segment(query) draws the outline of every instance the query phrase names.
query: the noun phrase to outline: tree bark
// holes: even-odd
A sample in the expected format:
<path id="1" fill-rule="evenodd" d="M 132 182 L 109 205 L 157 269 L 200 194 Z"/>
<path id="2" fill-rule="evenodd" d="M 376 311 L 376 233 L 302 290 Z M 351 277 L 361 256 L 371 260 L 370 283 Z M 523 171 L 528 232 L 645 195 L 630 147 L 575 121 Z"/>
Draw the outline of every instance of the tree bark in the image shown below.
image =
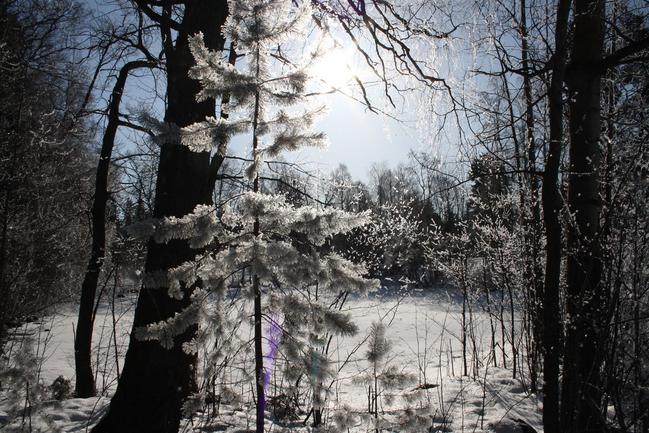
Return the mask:
<path id="1" fill-rule="evenodd" d="M 137 328 L 167 319 L 187 307 L 193 287 L 184 287 L 184 298 L 180 300 L 169 298 L 166 288 L 150 288 L 144 285 L 140 292 L 135 312 L 133 328 L 122 374 L 108 412 L 93 431 L 98 432 L 177 433 L 182 415 L 182 405 L 186 397 L 195 387 L 196 356 L 183 351 L 181 346 L 195 335 L 196 327 L 192 327 L 176 338 L 174 347 L 168 351 L 157 342 L 137 340 L 134 333 Z M 227 14 L 227 1 L 195 0 L 185 4 L 183 17 L 174 48 L 166 48 L 168 104 L 166 108 L 165 121 L 183 127 L 214 115 L 215 101 L 210 99 L 199 103 L 195 100 L 200 87 L 198 82 L 189 78 L 188 73 L 194 62 L 188 44 L 188 37 L 202 31 L 207 48 L 220 51 L 225 43 L 220 31 Z M 157 218 L 169 216 L 181 217 L 193 211 L 196 205 L 212 202 L 209 184 L 209 152 L 195 153 L 178 143 L 164 143 L 161 150 L 153 215 Z M 145 269 L 146 273 L 165 271 L 195 257 L 199 251 L 191 249 L 186 241 L 174 240 L 162 245 L 149 241 Z M 164 42 L 169 45 L 170 31 Z M 163 16 L 162 24 L 169 20 Z"/>
<path id="2" fill-rule="evenodd" d="M 254 343 L 255 375 L 257 400 L 256 405 L 256 433 L 264 433 L 265 417 L 265 374 L 263 357 L 262 303 L 260 282 L 257 274 L 253 272 L 254 316 Z M 258 129 L 260 112 L 260 94 L 258 90 L 255 94 L 252 131 L 253 136 L 252 149 L 252 159 L 256 161 L 259 145 Z M 260 234 L 260 224 L 258 216 L 254 221 L 253 234 L 257 238 Z M 257 172 L 254 177 L 253 188 L 254 193 L 258 193 L 260 189 L 259 175 Z M 257 47 L 256 57 L 257 61 L 256 66 L 256 78 L 260 79 L 260 66 L 259 59 L 261 55 Z"/>
<path id="3" fill-rule="evenodd" d="M 566 67 L 568 22 L 571 4 L 571 0 L 561 0 L 558 5 L 555 35 L 555 47 L 549 96 L 550 140 L 542 187 L 543 216 L 546 236 L 546 258 L 543 307 L 544 385 L 543 391 L 544 397 L 543 421 L 545 433 L 559 433 L 559 367 L 562 330 L 560 324 L 561 311 L 559 297 L 561 265 L 561 227 L 559 217 L 562 206 L 559 184 L 559 171 L 563 138 L 563 85 Z"/>
<path id="4" fill-rule="evenodd" d="M 534 343 L 530 350 L 530 382 L 531 391 L 535 393 L 537 389 L 537 379 L 539 363 L 539 345 L 535 343 L 543 340 L 543 282 L 542 277 L 543 271 L 540 266 L 539 257 L 541 249 L 539 227 L 541 219 L 541 212 L 539 204 L 539 183 L 536 172 L 537 168 L 536 155 L 536 142 L 534 133 L 535 127 L 534 105 L 529 57 L 529 34 L 527 24 L 527 9 L 526 0 L 521 0 L 520 32 L 521 36 L 521 64 L 524 71 L 523 78 L 523 83 L 525 102 L 525 125 L 527 149 L 527 166 L 529 186 L 530 187 L 529 200 L 531 211 L 527 226 L 531 233 L 526 235 L 528 247 L 528 272 L 531 295 L 531 328 Z"/>
<path id="5" fill-rule="evenodd" d="M 561 408 L 562 432 L 605 432 L 602 403 L 602 388 L 600 370 L 602 361 L 606 314 L 605 308 L 607 300 L 601 285 L 602 263 L 600 241 L 600 217 L 602 204 L 600 194 L 600 184 L 601 84 L 602 72 L 599 66 L 603 57 L 605 25 L 604 26 L 604 0 L 575 0 L 574 37 L 572 59 L 568 70 L 567 81 L 570 93 L 570 170 L 568 200 L 571 218 L 568 239 L 566 309 L 568 317 L 562 386 L 562 403 Z"/>
<path id="6" fill-rule="evenodd" d="M 143 61 L 133 61 L 127 63 L 121 68 L 113 88 L 109 105 L 107 124 L 102 141 L 102 145 L 96 174 L 94 195 L 91 211 L 92 218 L 91 223 L 92 242 L 90 256 L 82 286 L 74 346 L 75 350 L 75 371 L 76 375 L 75 390 L 75 396 L 82 398 L 90 397 L 96 395 L 94 376 L 92 371 L 91 358 L 92 333 L 94 320 L 93 313 L 98 280 L 105 257 L 106 229 L 106 207 L 109 196 L 108 185 L 108 180 L 113 149 L 116 135 L 119 124 L 119 112 L 122 96 L 129 73 L 134 69 L 154 66 L 153 62 Z"/>

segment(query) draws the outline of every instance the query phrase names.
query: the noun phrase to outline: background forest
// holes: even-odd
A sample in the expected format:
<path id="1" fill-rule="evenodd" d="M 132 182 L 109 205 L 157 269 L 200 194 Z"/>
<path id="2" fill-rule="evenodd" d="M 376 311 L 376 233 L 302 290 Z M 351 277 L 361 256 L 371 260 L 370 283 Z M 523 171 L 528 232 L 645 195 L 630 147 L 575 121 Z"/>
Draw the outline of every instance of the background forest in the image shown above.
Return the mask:
<path id="1" fill-rule="evenodd" d="M 649 432 L 649 57 L 649 4 L 644 0 L 370 0 L 106 0 L 0 0 L 0 430 L 134 432 L 307 430 L 346 432 Z M 400 161 L 377 161 L 366 155 L 366 176 L 352 176 L 347 154 L 336 154 L 337 167 L 316 168 L 303 160 L 328 142 L 323 126 L 333 96 L 364 109 L 367 121 L 408 124 L 414 135 L 393 140 L 404 148 Z M 343 52 L 353 52 L 353 65 L 343 65 Z M 353 131 L 353 121 L 334 128 Z"/>

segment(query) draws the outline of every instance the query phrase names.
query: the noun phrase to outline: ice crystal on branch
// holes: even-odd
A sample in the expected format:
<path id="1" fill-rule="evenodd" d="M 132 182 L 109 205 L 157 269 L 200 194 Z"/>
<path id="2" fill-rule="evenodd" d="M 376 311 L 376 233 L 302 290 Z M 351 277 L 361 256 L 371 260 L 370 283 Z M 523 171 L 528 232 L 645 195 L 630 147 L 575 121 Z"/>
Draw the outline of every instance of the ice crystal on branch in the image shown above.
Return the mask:
<path id="1" fill-rule="evenodd" d="M 223 118 L 217 119 L 213 117 L 208 117 L 205 121 L 193 124 L 182 129 L 180 133 L 181 139 L 181 143 L 189 148 L 192 152 L 210 152 L 221 143 L 225 142 L 229 142 L 232 136 L 245 132 L 249 128 L 249 124 L 246 120 L 232 121 Z"/>

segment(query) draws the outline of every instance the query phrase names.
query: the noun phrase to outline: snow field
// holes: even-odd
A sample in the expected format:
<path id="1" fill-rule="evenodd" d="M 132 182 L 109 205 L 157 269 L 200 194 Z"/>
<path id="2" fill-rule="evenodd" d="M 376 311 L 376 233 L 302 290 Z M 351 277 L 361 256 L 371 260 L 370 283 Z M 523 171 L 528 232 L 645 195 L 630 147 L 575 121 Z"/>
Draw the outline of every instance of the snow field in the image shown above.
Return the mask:
<path id="1" fill-rule="evenodd" d="M 334 337 L 331 344 L 332 368 L 339 372 L 332 381 L 323 418 L 328 429 L 353 432 L 384 431 L 414 431 L 495 432 L 499 433 L 520 432 L 519 421 L 523 420 L 538 432 L 542 431 L 540 405 L 536 396 L 526 394 L 524 387 L 499 360 L 495 368 L 489 352 L 491 340 L 489 317 L 480 307 L 473 306 L 473 324 L 467 344 L 468 370 L 471 377 L 463 376 L 461 302 L 456 294 L 436 289 L 412 295 L 385 293 L 349 299 L 344 310 L 352 314 L 360 331 L 353 337 Z M 43 422 L 44 432 L 55 426 L 66 433 L 84 431 L 98 420 L 116 384 L 117 372 L 122 367 L 132 320 L 134 298 L 118 298 L 115 305 L 102 305 L 97 312 L 94 335 L 97 387 L 104 397 L 88 399 L 69 399 L 61 402 L 45 401 L 39 408 L 49 423 Z M 184 423 L 184 430 L 221 431 L 232 432 L 254 428 L 251 390 L 253 374 L 251 352 L 244 347 L 250 343 L 251 328 L 245 320 L 235 336 L 242 346 L 234 363 L 222 371 L 221 379 L 238 398 L 222 398 L 217 418 L 205 412 Z M 65 307 L 41 323 L 24 326 L 21 332 L 38 338 L 43 359 L 39 379 L 48 386 L 60 375 L 73 380 L 74 372 L 73 332 L 77 314 L 73 307 Z M 376 417 L 368 413 L 368 386 L 358 378 L 371 373 L 366 357 L 368 332 L 372 324 L 378 321 L 385 323 L 391 346 L 385 365 L 412 376 L 412 381 L 380 393 L 379 413 Z M 273 420 L 269 410 L 268 431 L 310 431 L 312 418 L 304 425 L 305 412 L 294 420 Z M 283 362 L 280 355 L 275 363 L 268 396 L 273 396 L 287 385 L 282 376 Z M 3 399 L 0 403 L 0 425 L 8 420 Z M 474 352 L 480 361 L 474 372 Z M 38 424 L 35 420 L 31 430 L 38 431 Z M 223 387 L 215 391 L 223 395 Z M 498 347 L 496 357 L 502 357 Z"/>

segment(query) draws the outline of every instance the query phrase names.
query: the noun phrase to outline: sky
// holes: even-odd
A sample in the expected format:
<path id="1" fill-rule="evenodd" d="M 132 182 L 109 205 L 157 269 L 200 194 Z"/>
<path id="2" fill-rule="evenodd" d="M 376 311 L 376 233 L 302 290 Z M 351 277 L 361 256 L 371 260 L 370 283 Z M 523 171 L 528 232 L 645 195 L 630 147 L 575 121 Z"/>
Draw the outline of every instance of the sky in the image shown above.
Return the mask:
<path id="1" fill-rule="evenodd" d="M 317 97 L 317 100 L 309 101 L 315 105 L 326 105 L 327 111 L 316 123 L 312 129 L 325 132 L 328 139 L 328 147 L 313 149 L 308 148 L 282 155 L 284 159 L 293 162 L 299 162 L 306 171 L 325 175 L 341 163 L 346 165 L 354 179 L 366 181 L 372 164 L 385 162 L 390 168 L 407 160 L 410 150 L 422 151 L 430 149 L 429 144 L 423 144 L 413 108 L 392 109 L 389 115 L 373 112 L 357 99 L 361 96 L 358 85 L 350 81 L 351 75 L 334 78 L 333 87 L 341 88 L 339 92 Z M 128 82 L 127 99 L 124 111 L 135 113 L 148 103 L 142 104 L 153 91 L 150 80 L 131 77 Z M 250 146 L 248 135 L 235 137 L 230 147 L 232 154 L 248 157 Z M 370 86 L 367 91 L 374 106 L 385 108 L 385 96 Z M 160 99 L 149 99 L 157 116 L 162 116 L 163 110 Z M 328 64 L 317 73 L 326 76 L 336 64 L 333 59 L 325 59 Z M 125 144 L 131 140 L 132 135 L 123 130 L 119 138 Z M 332 87 L 324 82 L 319 91 L 326 91 Z M 363 75 L 364 71 L 354 71 L 358 75 Z"/>
<path id="2" fill-rule="evenodd" d="M 349 41 L 346 35 L 332 34 L 336 41 L 325 36 L 323 54 L 310 71 L 314 88 L 326 94 L 311 102 L 315 105 L 325 104 L 329 111 L 315 124 L 313 129 L 325 132 L 328 138 L 328 146 L 323 149 L 307 149 L 283 155 L 286 160 L 299 162 L 305 169 L 327 173 L 342 163 L 346 165 L 353 178 L 367 182 L 372 165 L 385 163 L 390 168 L 408 160 L 408 156 L 411 151 L 431 153 L 444 160 L 454 160 L 456 152 L 451 144 L 455 139 L 431 134 L 435 123 L 430 110 L 424 105 L 432 102 L 426 90 L 398 75 L 389 79 L 392 83 L 411 90 L 400 94 L 391 89 L 391 96 L 396 106 L 389 105 L 383 85 L 366 65 L 364 60 Z M 362 92 L 355 78 L 363 82 L 367 96 L 376 112 L 369 109 L 363 102 Z M 454 129 L 449 121 L 447 131 Z"/>
<path id="3" fill-rule="evenodd" d="M 325 175 L 342 163 L 346 165 L 354 179 L 367 181 L 370 168 L 373 164 L 386 162 L 392 168 L 400 162 L 406 162 L 410 149 L 419 151 L 425 148 L 418 137 L 418 132 L 409 112 L 401 113 L 398 121 L 386 115 L 373 113 L 361 103 L 346 95 L 337 93 L 322 97 L 317 104 L 324 104 L 328 110 L 316 123 L 312 129 L 326 133 L 328 144 L 323 148 L 304 148 L 298 151 L 283 154 L 282 158 L 291 162 L 298 162 L 306 171 Z M 250 150 L 247 136 L 234 138 L 231 148 L 231 152 L 240 154 Z"/>
<path id="4" fill-rule="evenodd" d="M 321 130 L 328 135 L 328 146 L 323 149 L 305 149 L 296 153 L 295 159 L 307 165 L 325 171 L 335 168 L 338 164 L 343 163 L 347 166 L 354 179 L 365 180 L 372 164 L 384 162 L 391 166 L 406 160 L 410 149 L 420 148 L 417 137 L 417 132 L 413 125 L 396 121 L 385 115 L 373 113 L 362 104 L 344 95 L 338 94 L 326 97 L 324 101 L 330 111 L 315 125 L 315 129 Z"/>
<path id="5" fill-rule="evenodd" d="M 324 132 L 327 136 L 328 145 L 324 148 L 304 148 L 298 151 L 283 154 L 282 158 L 288 161 L 299 163 L 303 168 L 311 173 L 325 175 L 342 163 L 346 165 L 353 178 L 357 180 L 367 181 L 369 172 L 373 164 L 384 163 L 391 167 L 407 160 L 410 150 L 421 151 L 430 149 L 429 145 L 423 143 L 417 122 L 413 100 L 415 95 L 403 99 L 395 98 L 398 107 L 386 107 L 386 98 L 372 73 L 364 67 L 357 55 L 349 48 L 339 47 L 327 49 L 321 59 L 312 67 L 313 82 L 311 91 L 325 93 L 308 102 L 309 106 L 326 105 L 327 111 L 311 129 Z M 250 148 L 248 137 L 235 138 L 230 148 L 232 152 L 245 157 Z M 354 79 L 355 75 L 365 84 L 368 97 L 373 107 L 377 108 L 377 112 L 373 112 L 363 103 L 360 88 Z M 299 105 L 290 109 L 300 111 Z"/>
<path id="6" fill-rule="evenodd" d="M 355 50 L 345 45 L 347 40 L 344 36 L 337 45 L 326 49 L 323 58 L 314 66 L 315 78 L 323 84 L 322 89 L 340 88 L 340 92 L 335 92 L 321 97 L 317 104 L 325 103 L 329 111 L 316 124 L 314 129 L 324 131 L 328 138 L 328 146 L 324 149 L 306 149 L 284 156 L 285 160 L 299 162 L 306 171 L 325 175 L 341 163 L 346 165 L 354 179 L 366 181 L 372 164 L 385 163 L 391 168 L 407 160 L 410 150 L 431 152 L 439 154 L 439 148 L 431 149 L 431 140 L 423 137 L 417 121 L 421 104 L 413 100 L 399 102 L 398 96 L 396 102 L 403 105 L 388 110 L 390 115 L 378 114 L 371 111 L 362 103 L 353 98 L 360 98 L 360 90 L 353 77 L 357 76 L 364 82 L 377 81 L 375 77 L 366 69 Z M 141 108 L 141 97 L 153 93 L 147 81 L 130 78 L 129 83 L 133 102 L 125 104 Z M 373 106 L 385 108 L 386 100 L 379 86 L 369 84 L 368 94 Z M 233 142 L 231 147 L 234 154 L 241 156 L 249 156 L 243 149 L 250 148 L 245 137 L 237 137 Z M 158 101 L 154 103 L 154 111 L 161 114 L 163 110 Z M 122 142 L 128 140 L 128 135 L 121 135 Z M 89 4 L 96 4 L 96 0 L 87 0 Z"/>
<path id="7" fill-rule="evenodd" d="M 422 128 L 422 120 L 418 118 L 425 109 L 422 102 L 417 99 L 423 95 L 414 94 L 408 95 L 402 106 L 391 110 L 385 106 L 386 114 L 372 112 L 362 103 L 348 96 L 351 92 L 347 88 L 343 93 L 334 93 L 323 98 L 323 102 L 328 108 L 328 113 L 315 124 L 314 129 L 326 132 L 328 139 L 328 146 L 323 149 L 305 149 L 286 156 L 288 160 L 294 160 L 324 172 L 330 171 L 341 163 L 345 164 L 354 179 L 367 181 L 369 172 L 373 164 L 386 163 L 388 167 L 394 167 L 401 162 L 407 162 L 410 151 L 430 153 L 448 162 L 454 161 L 457 157 L 457 151 L 452 144 L 456 140 L 448 132 L 455 129 L 450 121 L 443 137 L 432 132 L 433 119 L 424 119 L 423 123 L 428 123 L 426 128 Z M 385 104 L 385 97 L 379 89 L 368 90 L 372 104 L 380 106 Z M 399 104 L 397 97 L 394 101 Z"/>

